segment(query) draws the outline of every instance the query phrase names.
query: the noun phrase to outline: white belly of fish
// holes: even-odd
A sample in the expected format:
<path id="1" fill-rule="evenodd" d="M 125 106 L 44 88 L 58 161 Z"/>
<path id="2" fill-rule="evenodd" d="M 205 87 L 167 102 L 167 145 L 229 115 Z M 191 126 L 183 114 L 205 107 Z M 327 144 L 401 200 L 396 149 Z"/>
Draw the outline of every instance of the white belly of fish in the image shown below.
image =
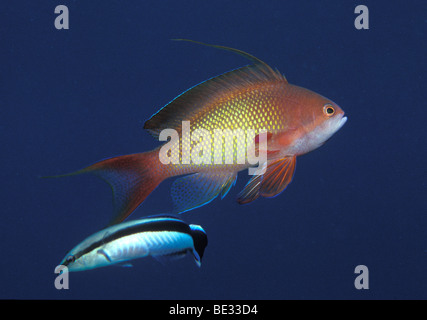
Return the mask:
<path id="1" fill-rule="evenodd" d="M 99 252 L 105 255 L 106 259 L 112 263 L 116 263 L 149 256 L 157 256 L 168 255 L 193 249 L 193 240 L 190 235 L 177 232 L 144 232 L 142 233 L 134 234 L 120 238 L 102 246 Z"/>

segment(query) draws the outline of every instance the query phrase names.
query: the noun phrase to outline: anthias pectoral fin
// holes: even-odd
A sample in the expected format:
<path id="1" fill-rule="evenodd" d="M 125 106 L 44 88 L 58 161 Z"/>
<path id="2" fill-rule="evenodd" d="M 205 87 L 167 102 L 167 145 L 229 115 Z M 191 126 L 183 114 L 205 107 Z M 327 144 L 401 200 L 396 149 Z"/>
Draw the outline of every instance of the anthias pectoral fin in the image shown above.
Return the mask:
<path id="1" fill-rule="evenodd" d="M 267 170 L 264 175 L 262 180 L 260 194 L 264 197 L 272 197 L 276 196 L 285 190 L 285 189 L 291 182 L 295 171 L 296 163 L 296 157 L 295 156 L 291 157 L 287 157 L 283 159 L 277 160 L 268 165 Z"/>
<path id="2" fill-rule="evenodd" d="M 111 258 L 105 250 L 101 249 L 100 249 L 96 252 L 99 254 L 103 255 L 106 259 L 107 261 L 111 263 L 113 262 Z"/>
<path id="3" fill-rule="evenodd" d="M 273 161 L 267 165 L 267 169 L 263 175 L 254 175 L 250 180 L 245 187 L 239 194 L 237 200 L 239 204 L 244 204 L 249 203 L 255 200 L 259 197 L 272 197 L 276 196 L 285 190 L 292 180 L 296 165 L 296 157 L 295 156 Z"/>

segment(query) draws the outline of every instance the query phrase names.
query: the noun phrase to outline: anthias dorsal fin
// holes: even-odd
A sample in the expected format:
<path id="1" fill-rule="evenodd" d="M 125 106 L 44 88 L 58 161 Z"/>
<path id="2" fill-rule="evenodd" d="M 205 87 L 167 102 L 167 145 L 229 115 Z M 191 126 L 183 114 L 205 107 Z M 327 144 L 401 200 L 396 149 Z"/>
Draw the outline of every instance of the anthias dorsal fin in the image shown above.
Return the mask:
<path id="1" fill-rule="evenodd" d="M 248 53 L 241 50 L 229 47 L 218 45 L 209 44 L 201 42 L 188 39 L 171 39 L 174 41 L 184 41 L 193 43 L 201 45 L 215 48 L 227 51 L 231 51 L 232 52 L 240 55 L 250 60 L 255 64 L 258 64 L 262 65 L 268 69 L 272 69 L 266 63 L 254 56 Z M 275 72 L 272 70 L 271 70 L 271 71 Z"/>
<path id="2" fill-rule="evenodd" d="M 223 97 L 236 90 L 243 90 L 250 86 L 276 82 L 287 83 L 285 77 L 276 70 L 274 70 L 263 61 L 246 52 L 236 49 L 218 45 L 214 45 L 186 39 L 173 39 L 176 41 L 184 41 L 198 44 L 232 52 L 240 55 L 252 61 L 250 65 L 233 70 L 207 80 L 189 89 L 174 99 L 161 109 L 145 122 L 144 129 L 148 130 L 154 137 L 158 138 L 158 136 L 163 129 L 170 128 L 174 129 L 180 132 L 182 121 L 186 120 L 191 121 L 195 115 L 199 116 L 208 110 L 209 106 L 216 98 Z"/>

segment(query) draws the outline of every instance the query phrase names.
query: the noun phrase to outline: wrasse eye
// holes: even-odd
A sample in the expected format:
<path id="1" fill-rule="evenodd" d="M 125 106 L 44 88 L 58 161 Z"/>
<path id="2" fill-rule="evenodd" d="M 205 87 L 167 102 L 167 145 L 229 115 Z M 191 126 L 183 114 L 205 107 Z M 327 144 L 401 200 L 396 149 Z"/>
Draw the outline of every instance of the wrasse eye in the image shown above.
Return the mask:
<path id="1" fill-rule="evenodd" d="M 330 117 L 334 115 L 335 111 L 334 107 L 330 104 L 325 104 L 323 108 L 323 112 L 326 116 Z"/>
<path id="2" fill-rule="evenodd" d="M 66 259 L 67 262 L 70 263 L 74 262 L 75 260 L 75 259 L 74 255 L 69 255 Z"/>

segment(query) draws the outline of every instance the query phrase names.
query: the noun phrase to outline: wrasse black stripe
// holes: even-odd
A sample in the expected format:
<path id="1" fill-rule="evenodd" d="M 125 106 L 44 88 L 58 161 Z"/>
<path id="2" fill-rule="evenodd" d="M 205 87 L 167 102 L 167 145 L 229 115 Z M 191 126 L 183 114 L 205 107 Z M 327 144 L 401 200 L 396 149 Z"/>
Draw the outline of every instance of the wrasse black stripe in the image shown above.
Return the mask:
<path id="1" fill-rule="evenodd" d="M 179 232 L 189 234 L 191 237 L 191 228 L 184 222 L 175 218 L 156 218 L 151 221 L 143 221 L 143 222 L 134 224 L 106 235 L 105 237 L 93 243 L 89 246 L 81 251 L 75 254 L 75 260 L 87 253 L 105 244 L 110 242 L 133 234 L 145 232 Z"/>

